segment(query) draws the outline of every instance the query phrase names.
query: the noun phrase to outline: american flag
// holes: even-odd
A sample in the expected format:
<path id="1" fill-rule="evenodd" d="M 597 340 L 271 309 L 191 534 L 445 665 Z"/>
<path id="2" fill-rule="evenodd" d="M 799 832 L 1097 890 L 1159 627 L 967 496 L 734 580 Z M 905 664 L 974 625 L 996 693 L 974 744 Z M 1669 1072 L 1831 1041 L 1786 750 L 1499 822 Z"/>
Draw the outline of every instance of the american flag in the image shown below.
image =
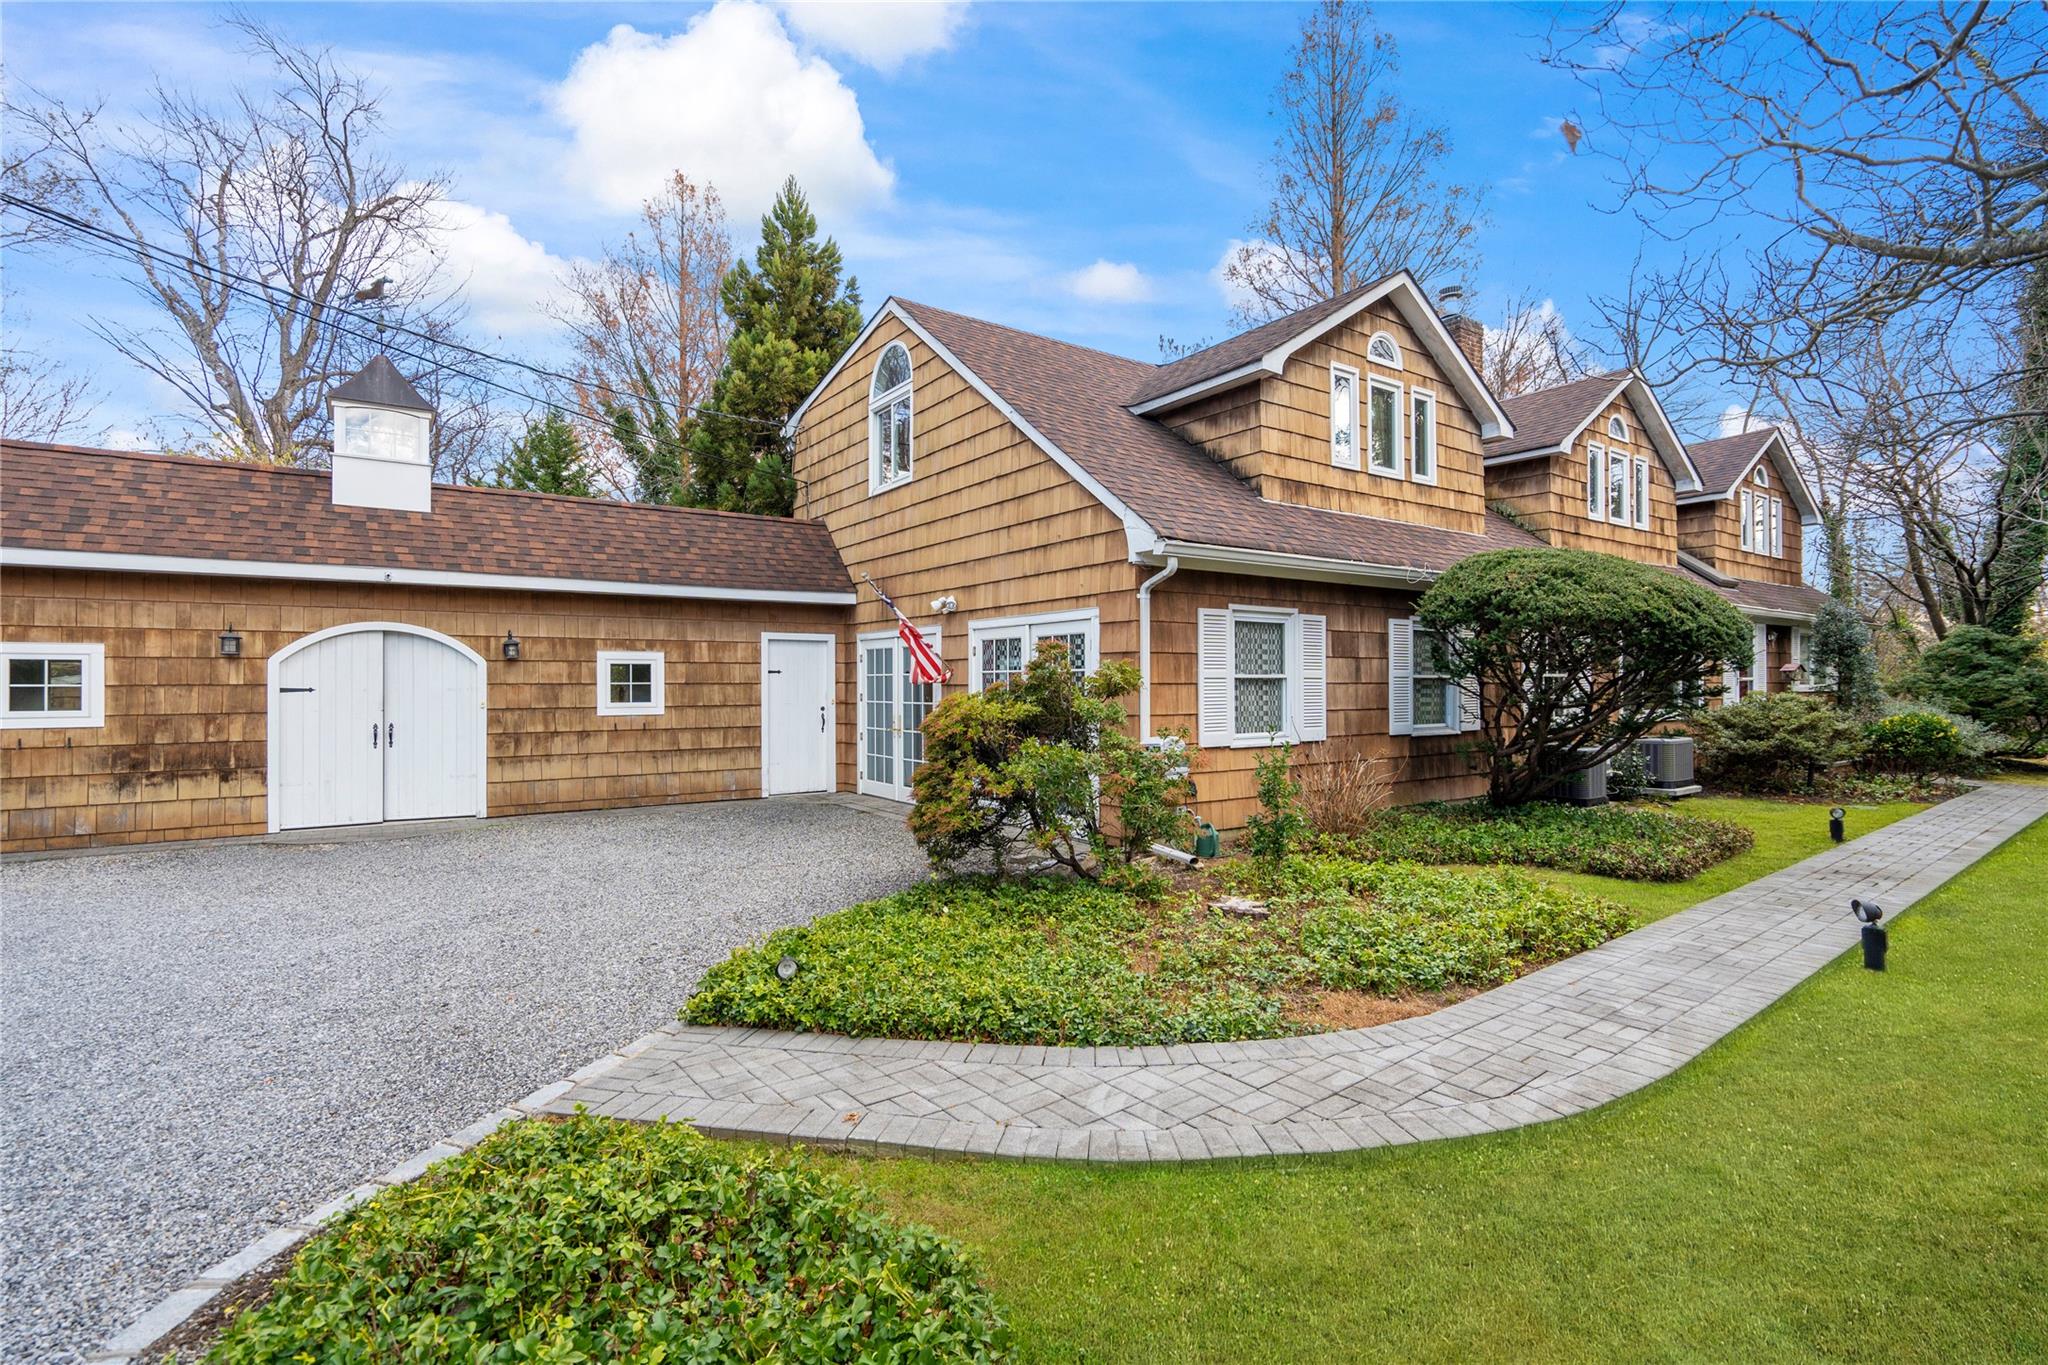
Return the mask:
<path id="1" fill-rule="evenodd" d="M 924 639 L 921 633 L 887 594 L 868 575 L 863 575 L 881 600 L 894 613 L 899 623 L 898 634 L 909 653 L 911 682 L 921 685 L 936 684 L 950 681 L 951 673 Z"/>

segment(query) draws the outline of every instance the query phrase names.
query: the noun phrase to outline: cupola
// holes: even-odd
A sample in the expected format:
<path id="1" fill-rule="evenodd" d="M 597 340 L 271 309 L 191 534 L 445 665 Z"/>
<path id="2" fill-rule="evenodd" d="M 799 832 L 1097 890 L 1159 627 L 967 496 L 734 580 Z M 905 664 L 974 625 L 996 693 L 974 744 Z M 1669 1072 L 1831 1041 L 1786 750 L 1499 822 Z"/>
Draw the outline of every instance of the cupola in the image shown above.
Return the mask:
<path id="1" fill-rule="evenodd" d="M 360 371 L 331 390 L 328 396 L 333 435 L 331 494 L 334 505 L 387 508 L 425 513 L 431 511 L 433 410 L 386 356 L 374 356 Z"/>

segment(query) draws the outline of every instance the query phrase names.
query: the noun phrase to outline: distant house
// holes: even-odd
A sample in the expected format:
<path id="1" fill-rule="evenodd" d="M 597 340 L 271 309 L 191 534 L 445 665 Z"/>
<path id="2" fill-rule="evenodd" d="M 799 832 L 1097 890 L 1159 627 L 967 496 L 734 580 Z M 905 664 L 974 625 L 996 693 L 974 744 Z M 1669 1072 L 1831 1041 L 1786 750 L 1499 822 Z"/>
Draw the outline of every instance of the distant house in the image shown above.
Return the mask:
<path id="1" fill-rule="evenodd" d="M 1756 621 L 1765 660 L 1733 685 L 1766 688 L 1824 597 L 1799 582 L 1800 529 L 1815 511 L 1775 432 L 1684 447 L 1639 376 L 1613 374 L 1502 402 L 1477 377 L 1478 323 L 1438 312 L 1404 272 L 1162 366 L 1127 359 L 901 300 L 887 301 L 791 421 L 799 516 L 786 520 L 430 484 L 429 409 L 385 361 L 333 392 L 338 445 L 331 473 L 13 443 L 0 449 L 0 636 L 9 675 L 0 746 L 5 848 L 32 849 L 360 823 L 843 790 L 907 801 L 923 753 L 920 723 L 944 690 L 1006 680 L 1048 639 L 1065 643 L 1078 670 L 1126 657 L 1146 674 L 1134 721 L 1146 734 L 1185 727 L 1201 747 L 1200 812 L 1225 827 L 1243 823 L 1258 750 L 1288 739 L 1308 764 L 1356 748 L 1394 760 L 1401 800 L 1466 795 L 1484 788 L 1458 749 L 1474 709 L 1459 680 L 1429 675 L 1411 615 L 1432 576 L 1481 550 L 1554 542 L 1627 555 L 1705 583 Z M 953 675 L 943 686 L 914 685 L 895 621 L 863 576 L 912 614 Z"/>

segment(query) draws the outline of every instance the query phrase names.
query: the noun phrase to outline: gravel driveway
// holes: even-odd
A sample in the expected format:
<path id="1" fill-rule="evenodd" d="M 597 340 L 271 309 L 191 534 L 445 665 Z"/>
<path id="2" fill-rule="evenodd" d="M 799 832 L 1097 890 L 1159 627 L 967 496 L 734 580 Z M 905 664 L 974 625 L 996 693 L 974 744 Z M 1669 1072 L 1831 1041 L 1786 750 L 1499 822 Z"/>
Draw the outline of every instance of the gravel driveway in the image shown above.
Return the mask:
<path id="1" fill-rule="evenodd" d="M 669 1020 L 703 970 L 757 935 L 913 882 L 924 864 L 894 811 L 856 798 L 826 797 L 533 817 L 330 843 L 247 843 L 0 865 L 0 1076 L 6 1084 L 4 1194 L 0 1194 L 0 1361 L 67 1360 L 94 1348 L 195 1270 L 498 1107 Z"/>

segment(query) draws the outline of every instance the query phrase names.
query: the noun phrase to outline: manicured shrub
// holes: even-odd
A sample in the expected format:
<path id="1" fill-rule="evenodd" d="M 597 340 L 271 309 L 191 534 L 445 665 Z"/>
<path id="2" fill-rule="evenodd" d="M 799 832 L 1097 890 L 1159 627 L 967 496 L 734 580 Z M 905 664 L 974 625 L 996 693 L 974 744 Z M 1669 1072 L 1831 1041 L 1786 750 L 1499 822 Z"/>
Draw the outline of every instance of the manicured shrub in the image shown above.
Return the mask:
<path id="1" fill-rule="evenodd" d="M 1806 665 L 1810 678 L 1829 693 L 1839 708 L 1861 712 L 1873 712 L 1882 702 L 1870 629 L 1846 603 L 1831 598 L 1818 611 L 1811 634 Z"/>
<path id="2" fill-rule="evenodd" d="M 1906 692 L 1974 721 L 2007 739 L 2018 752 L 2035 753 L 2048 746 L 2048 646 L 2040 637 L 2007 635 L 1979 626 L 1958 627 L 1924 653 L 1905 681 Z"/>
<path id="3" fill-rule="evenodd" d="M 978 693 L 959 692 L 943 699 L 924 722 L 925 758 L 915 777 L 910 829 L 935 866 L 952 872 L 965 863 L 988 860 L 998 874 L 1012 867 L 1026 850 L 1091 879 L 1154 844 L 1184 842 L 1192 832 L 1183 735 L 1179 747 L 1147 748 L 1126 734 L 1120 699 L 1138 688 L 1139 673 L 1126 662 L 1109 661 L 1083 683 L 1074 679 L 1066 646 L 1048 640 L 1018 678 Z"/>
<path id="4" fill-rule="evenodd" d="M 686 1127 L 582 1117 L 516 1122 L 410 1184 L 384 1191 L 308 1243 L 262 1305 L 232 1320 L 209 1359 L 227 1365 L 378 1361 L 991 1361 L 1006 1348 L 1006 1332 L 994 1303 L 957 1247 L 928 1229 L 898 1224 L 869 1208 L 864 1194 L 796 1157 L 745 1153 L 713 1144 Z"/>
<path id="5" fill-rule="evenodd" d="M 1502 812 L 1477 804 L 1407 806 L 1385 812 L 1357 837 L 1320 841 L 1319 849 L 1363 857 L 1436 863 L 1507 864 L 1555 868 L 1644 881 L 1682 881 L 1753 846 L 1754 836 L 1746 827 L 1728 822 L 1669 814 L 1661 810 L 1614 806 L 1581 809 L 1549 803 L 1536 803 Z"/>
<path id="6" fill-rule="evenodd" d="M 1721 789 L 1757 792 L 1809 791 L 1835 765 L 1861 756 L 1863 733 L 1854 719 L 1823 699 L 1799 693 L 1754 694 L 1736 703 L 1696 714 L 1691 721 L 1699 770 L 1704 782 Z"/>
<path id="7" fill-rule="evenodd" d="M 1308 823 L 1302 810 L 1300 785 L 1290 774 L 1291 745 L 1282 744 L 1265 752 L 1256 762 L 1256 788 L 1260 809 L 1247 819 L 1247 845 L 1252 855 L 1271 861 L 1283 859 L 1308 830 Z"/>
<path id="8" fill-rule="evenodd" d="M 1489 799 L 1499 807 L 1544 797 L 1574 772 L 1603 763 L 1673 716 L 1681 701 L 1731 661 L 1747 663 L 1753 651 L 1753 634 L 1745 618 L 1721 597 L 1672 573 L 1612 555 L 1560 548 L 1501 550 L 1469 557 L 1449 569 L 1421 596 L 1416 616 L 1434 636 L 1446 675 L 1478 680 L 1481 728 L 1471 743 L 1489 775 Z"/>
<path id="9" fill-rule="evenodd" d="M 1918 775 L 1953 774 L 1971 770 L 1984 759 L 1982 733 L 1967 737 L 1957 718 L 1928 707 L 1903 707 L 1871 723 L 1864 732 L 1868 762 L 1882 771 Z"/>

